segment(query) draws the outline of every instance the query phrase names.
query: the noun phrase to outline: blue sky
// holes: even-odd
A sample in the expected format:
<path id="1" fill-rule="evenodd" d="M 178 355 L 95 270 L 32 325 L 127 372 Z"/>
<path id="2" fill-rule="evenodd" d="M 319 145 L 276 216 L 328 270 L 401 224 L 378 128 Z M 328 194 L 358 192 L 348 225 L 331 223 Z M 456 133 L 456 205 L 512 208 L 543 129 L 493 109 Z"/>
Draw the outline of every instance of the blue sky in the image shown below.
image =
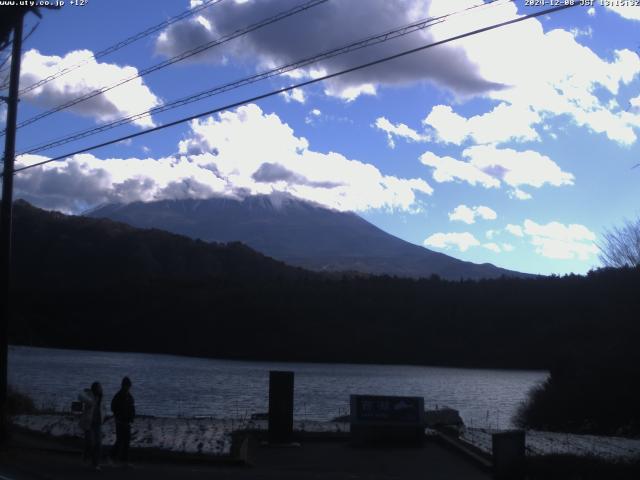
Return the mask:
<path id="1" fill-rule="evenodd" d="M 596 244 L 603 231 L 639 214 L 640 152 L 638 137 L 640 133 L 640 7 L 607 8 L 596 2 L 447 44 L 428 51 L 242 107 L 21 173 L 16 178 L 16 194 L 42 207 L 76 213 L 105 202 L 226 195 L 235 197 L 282 192 L 342 210 L 353 210 L 393 235 L 465 260 L 534 273 L 583 273 L 599 265 Z M 19 130 L 18 150 L 158 106 L 196 92 L 251 75 L 426 18 L 458 11 L 483 3 L 478 0 L 332 0 L 132 82 Z M 85 65 L 24 95 L 20 105 L 20 121 L 195 47 L 300 4 L 302 0 L 222 0 L 194 16 L 96 61 L 91 55 L 123 39 L 197 5 L 199 1 L 89 0 L 85 6 L 65 5 L 60 11 L 48 12 L 24 47 L 22 87 L 84 60 Z M 499 1 L 449 17 L 447 21 L 404 37 L 151 117 L 62 147 L 18 158 L 22 166 L 195 113 L 217 108 L 252 96 L 537 10 L 522 2 Z M 24 30 L 29 31 L 38 19 L 29 16 Z"/>

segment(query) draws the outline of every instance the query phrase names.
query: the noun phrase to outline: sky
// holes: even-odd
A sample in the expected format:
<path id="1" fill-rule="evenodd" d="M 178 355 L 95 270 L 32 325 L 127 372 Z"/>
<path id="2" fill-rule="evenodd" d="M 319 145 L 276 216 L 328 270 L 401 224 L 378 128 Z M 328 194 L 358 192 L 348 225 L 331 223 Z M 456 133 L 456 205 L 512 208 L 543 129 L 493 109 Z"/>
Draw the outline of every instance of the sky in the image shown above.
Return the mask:
<path id="1" fill-rule="evenodd" d="M 339 210 L 355 212 L 395 236 L 457 258 L 525 272 L 547 274 L 585 273 L 600 266 L 597 245 L 604 232 L 640 214 L 640 114 L 640 6 L 608 6 L 597 1 L 443 44 L 361 70 L 279 94 L 16 174 L 15 195 L 43 208 L 78 214 L 103 203 L 226 196 L 242 199 L 247 195 L 283 193 Z M 203 6 L 201 0 L 89 0 L 25 19 L 25 34 L 38 24 L 23 46 L 21 89 L 69 67 L 67 73 L 21 95 L 19 123 L 102 87 L 106 87 L 207 43 L 219 44 L 18 129 L 17 152 L 75 133 L 170 104 L 174 100 L 259 74 L 427 19 L 453 14 L 409 34 L 304 66 L 170 110 L 143 115 L 131 123 L 68 144 L 17 158 L 17 168 L 179 119 L 241 102 L 253 97 L 548 8 L 528 5 L 526 1 L 436 0 L 328 0 L 274 22 L 274 17 L 310 0 L 218 0 Z M 195 7 L 201 10 L 106 56 L 93 56 L 110 46 Z"/>

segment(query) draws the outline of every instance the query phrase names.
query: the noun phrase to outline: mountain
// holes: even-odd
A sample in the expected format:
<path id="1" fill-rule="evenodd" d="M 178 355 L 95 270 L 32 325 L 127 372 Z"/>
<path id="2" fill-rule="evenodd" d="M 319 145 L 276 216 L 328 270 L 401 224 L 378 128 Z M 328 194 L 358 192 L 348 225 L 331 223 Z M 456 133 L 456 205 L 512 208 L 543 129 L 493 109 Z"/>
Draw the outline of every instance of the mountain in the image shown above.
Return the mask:
<path id="1" fill-rule="evenodd" d="M 87 213 L 91 217 L 116 220 L 141 228 L 155 228 L 207 241 L 220 242 L 239 241 L 264 254 L 291 265 L 317 271 L 347 271 L 418 278 L 435 275 L 451 280 L 493 278 L 504 276 L 527 276 L 520 273 L 499 268 L 489 263 L 479 264 L 459 260 L 405 241 L 386 233 L 354 213 L 340 212 L 289 197 L 261 196 L 250 196 L 242 200 L 226 198 L 168 200 L 105 205 Z"/>

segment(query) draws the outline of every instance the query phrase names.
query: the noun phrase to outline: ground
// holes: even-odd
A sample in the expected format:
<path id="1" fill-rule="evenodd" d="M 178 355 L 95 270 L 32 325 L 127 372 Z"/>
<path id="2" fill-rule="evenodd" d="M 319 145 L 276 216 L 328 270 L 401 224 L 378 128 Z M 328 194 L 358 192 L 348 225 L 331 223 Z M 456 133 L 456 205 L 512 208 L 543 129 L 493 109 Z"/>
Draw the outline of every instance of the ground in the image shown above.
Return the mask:
<path id="1" fill-rule="evenodd" d="M 80 450 L 66 446 L 57 449 L 55 444 L 22 435 L 16 435 L 9 449 L 3 453 L 0 469 L 0 480 L 44 480 L 99 478 L 138 479 L 201 479 L 208 478 L 241 480 L 246 479 L 363 479 L 374 480 L 426 478 L 432 480 L 445 479 L 478 480 L 491 478 L 490 474 L 484 472 L 467 458 L 432 441 L 426 441 L 421 447 L 389 448 L 353 448 L 343 439 L 313 440 L 303 441 L 299 447 L 267 447 L 254 440 L 249 449 L 249 465 L 223 463 L 215 464 L 204 461 L 165 460 L 162 455 L 135 462 L 132 470 L 113 466 L 106 466 L 99 472 L 95 472 L 82 463 Z"/>

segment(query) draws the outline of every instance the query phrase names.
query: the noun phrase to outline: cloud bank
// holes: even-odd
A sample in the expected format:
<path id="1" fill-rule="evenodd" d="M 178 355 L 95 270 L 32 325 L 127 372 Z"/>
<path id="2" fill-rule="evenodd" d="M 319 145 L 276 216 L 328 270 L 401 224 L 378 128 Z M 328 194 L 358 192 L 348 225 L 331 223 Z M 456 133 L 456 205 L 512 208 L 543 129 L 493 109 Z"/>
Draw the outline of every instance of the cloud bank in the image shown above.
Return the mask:
<path id="1" fill-rule="evenodd" d="M 382 33 L 409 23 L 428 18 L 443 11 L 442 1 L 420 0 L 353 0 L 348 2 L 329 2 L 238 38 L 226 44 L 224 49 L 213 49 L 195 58 L 195 61 L 222 64 L 231 60 L 240 64 L 255 65 L 260 69 L 284 65 L 373 35 Z M 325 83 L 325 93 L 351 101 L 363 94 L 375 95 L 378 86 L 403 85 L 418 82 L 429 81 L 462 96 L 484 93 L 502 86 L 481 77 L 476 66 L 459 46 L 450 44 L 330 80 Z M 196 18 L 172 25 L 160 34 L 156 42 L 156 50 L 159 54 L 169 57 L 224 36 L 299 5 L 300 0 L 248 0 L 243 2 L 224 2 L 204 11 Z M 298 70 L 291 75 L 297 78 L 310 78 L 323 72 L 333 72 L 430 43 L 435 39 L 431 28 L 417 33 L 329 60 L 321 64 Z M 446 13 L 470 6 L 474 2 L 463 0 L 444 8 Z"/>
<path id="2" fill-rule="evenodd" d="M 535 142 L 540 140 L 540 128 L 548 129 L 550 119 L 561 117 L 594 133 L 600 134 L 623 147 L 637 142 L 637 131 L 640 127 L 640 111 L 620 106 L 628 103 L 622 90 L 640 76 L 640 57 L 632 49 L 618 49 L 611 52 L 610 58 L 604 58 L 580 42 L 582 31 L 557 29 L 545 31 L 541 20 L 530 20 L 455 41 L 482 80 L 505 87 L 480 91 L 475 94 L 497 103 L 488 112 L 467 116 L 457 113 L 451 105 L 441 104 L 433 106 L 423 121 L 424 135 L 431 135 L 435 141 L 457 145 L 470 144 L 498 144 L 508 142 Z M 519 16 L 515 3 L 506 3 L 495 7 L 481 9 L 452 22 L 445 22 L 429 30 L 435 40 L 442 40 L 463 31 L 468 31 Z M 640 19 L 640 7 L 611 6 L 607 7 L 624 18 L 634 21 Z M 443 0 L 433 2 L 431 10 L 452 8 Z M 522 45 L 536 46 L 523 54 Z"/>
<path id="3" fill-rule="evenodd" d="M 16 176 L 16 195 L 46 208 L 75 212 L 106 202 L 148 201 L 171 198 L 205 198 L 215 196 L 243 197 L 247 195 L 282 192 L 338 210 L 364 211 L 369 209 L 410 210 L 417 208 L 418 194 L 429 195 L 434 191 L 424 179 L 404 178 L 383 174 L 373 165 L 332 152 L 325 153 L 312 150 L 305 138 L 296 136 L 291 128 L 275 114 L 266 114 L 257 105 L 248 105 L 207 119 L 192 121 L 190 134 L 181 142 L 175 155 L 162 158 L 115 158 L 103 159 L 87 154 L 24 171 Z M 26 155 L 18 158 L 18 167 L 46 159 L 40 156 Z"/>

